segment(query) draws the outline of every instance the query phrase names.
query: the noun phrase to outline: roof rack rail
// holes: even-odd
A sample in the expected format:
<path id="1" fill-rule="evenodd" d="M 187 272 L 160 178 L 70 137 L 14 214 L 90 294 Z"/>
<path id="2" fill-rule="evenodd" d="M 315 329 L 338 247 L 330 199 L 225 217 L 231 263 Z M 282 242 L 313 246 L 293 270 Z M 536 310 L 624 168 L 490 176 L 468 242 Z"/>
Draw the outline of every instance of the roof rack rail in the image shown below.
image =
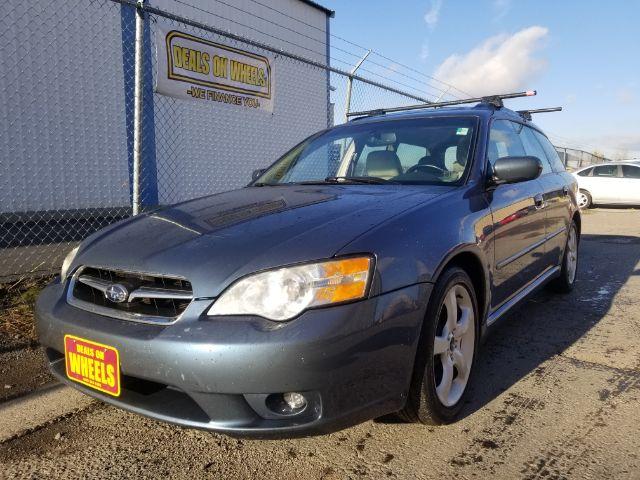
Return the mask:
<path id="1" fill-rule="evenodd" d="M 355 117 L 381 115 L 388 113 L 421 109 L 430 108 L 434 108 L 473 103 L 484 103 L 492 105 L 498 108 L 503 107 L 503 99 L 517 98 L 522 97 L 533 96 L 537 94 L 536 90 L 528 90 L 526 91 L 496 95 L 492 95 L 458 100 L 420 104 L 401 107 L 396 107 L 355 112 L 347 112 L 346 117 Z"/>
<path id="2" fill-rule="evenodd" d="M 523 118 L 527 120 L 531 120 L 532 119 L 531 115 L 535 113 L 542 113 L 551 112 L 562 111 L 563 107 L 553 107 L 549 108 L 545 108 L 525 110 L 518 110 L 516 113 L 520 114 Z"/>

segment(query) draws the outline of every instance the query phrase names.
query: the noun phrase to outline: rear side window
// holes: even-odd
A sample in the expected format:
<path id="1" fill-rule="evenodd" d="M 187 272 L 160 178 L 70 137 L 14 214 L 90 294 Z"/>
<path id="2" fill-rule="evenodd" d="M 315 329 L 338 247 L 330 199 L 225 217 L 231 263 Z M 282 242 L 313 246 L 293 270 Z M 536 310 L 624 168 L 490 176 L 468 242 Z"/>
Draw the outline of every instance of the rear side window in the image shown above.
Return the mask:
<path id="1" fill-rule="evenodd" d="M 593 168 L 588 168 L 586 169 L 581 171 L 576 174 L 579 176 L 589 176 Z"/>
<path id="2" fill-rule="evenodd" d="M 629 165 L 622 165 L 621 167 L 622 169 L 623 177 L 627 178 L 631 178 L 640 179 L 640 167 L 633 166 Z"/>
<path id="3" fill-rule="evenodd" d="M 526 154 L 522 141 L 516 130 L 514 123 L 506 120 L 497 120 L 492 123 L 488 148 L 488 160 L 492 166 L 497 159 L 509 156 L 522 156 Z"/>
<path id="4" fill-rule="evenodd" d="M 535 130 L 533 130 L 534 135 L 542 147 L 552 168 L 556 172 L 561 172 L 566 170 L 565 166 L 559 156 L 557 151 L 545 135 Z"/>
<path id="5" fill-rule="evenodd" d="M 536 138 L 532 129 L 520 124 L 516 124 L 521 128 L 520 133 L 525 149 L 526 154 L 532 156 L 539 158 L 543 166 L 542 175 L 549 173 L 552 173 L 552 169 L 547 157 L 547 156 L 540 143 Z"/>
<path id="6" fill-rule="evenodd" d="M 617 169 L 618 171 L 617 165 L 603 165 L 594 167 L 593 176 L 598 177 L 617 177 Z"/>

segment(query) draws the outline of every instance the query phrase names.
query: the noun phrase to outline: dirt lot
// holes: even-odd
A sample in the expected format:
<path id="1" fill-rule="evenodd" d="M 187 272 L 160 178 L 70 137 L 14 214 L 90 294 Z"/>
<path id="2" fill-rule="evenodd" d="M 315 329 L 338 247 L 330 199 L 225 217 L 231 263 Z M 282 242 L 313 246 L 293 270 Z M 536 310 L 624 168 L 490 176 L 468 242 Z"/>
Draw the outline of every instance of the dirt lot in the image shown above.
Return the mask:
<path id="1" fill-rule="evenodd" d="M 584 217 L 579 283 L 573 294 L 559 297 L 542 290 L 497 327 L 480 354 L 469 401 L 459 422 L 438 429 L 378 419 L 328 436 L 282 441 L 248 441 L 165 425 L 94 402 L 79 411 L 30 428 L 0 444 L 0 477 L 39 478 L 125 478 L 276 478 L 280 479 L 405 478 L 512 478 L 535 479 L 588 478 L 640 478 L 640 232 L 640 213 L 636 210 L 589 210 Z M 26 362 L 25 375 L 38 376 L 33 359 Z M 14 410 L 30 397 L 24 396 L 10 402 Z M 5 420 L 0 402 L 0 431 Z M 0 388 L 9 374 L 3 369 Z"/>

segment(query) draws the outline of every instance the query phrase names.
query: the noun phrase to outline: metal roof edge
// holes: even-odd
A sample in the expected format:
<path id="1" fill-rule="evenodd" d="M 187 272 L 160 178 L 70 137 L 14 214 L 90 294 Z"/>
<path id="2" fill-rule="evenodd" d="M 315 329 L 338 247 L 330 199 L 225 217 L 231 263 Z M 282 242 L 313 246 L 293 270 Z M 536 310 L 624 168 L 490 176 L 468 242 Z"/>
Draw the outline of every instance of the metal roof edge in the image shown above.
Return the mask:
<path id="1" fill-rule="evenodd" d="M 332 18 L 335 17 L 335 11 L 332 10 L 312 0 L 299 0 L 303 3 L 322 11 L 327 15 Z"/>

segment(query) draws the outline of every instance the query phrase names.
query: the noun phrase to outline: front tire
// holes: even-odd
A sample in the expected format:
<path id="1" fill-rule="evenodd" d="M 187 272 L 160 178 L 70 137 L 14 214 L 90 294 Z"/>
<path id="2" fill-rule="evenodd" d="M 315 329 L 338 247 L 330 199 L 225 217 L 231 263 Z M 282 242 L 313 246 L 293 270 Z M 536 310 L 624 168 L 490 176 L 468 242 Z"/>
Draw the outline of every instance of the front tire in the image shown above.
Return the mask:
<path id="1" fill-rule="evenodd" d="M 555 291 L 559 293 L 568 293 L 572 291 L 574 287 L 577 275 L 578 261 L 578 253 L 579 237 L 576 223 L 572 220 L 569 230 L 563 258 L 560 276 L 550 283 L 550 287 Z"/>
<path id="2" fill-rule="evenodd" d="M 478 347 L 478 305 L 473 285 L 467 273 L 461 268 L 453 267 L 446 270 L 437 281 L 429 304 L 418 347 L 411 386 L 405 408 L 400 412 L 400 416 L 407 421 L 433 425 L 443 424 L 452 422 L 463 406 Z"/>
<path id="3" fill-rule="evenodd" d="M 592 205 L 592 198 L 589 192 L 585 190 L 579 190 L 577 197 L 577 201 L 579 209 L 587 209 L 591 207 Z"/>

